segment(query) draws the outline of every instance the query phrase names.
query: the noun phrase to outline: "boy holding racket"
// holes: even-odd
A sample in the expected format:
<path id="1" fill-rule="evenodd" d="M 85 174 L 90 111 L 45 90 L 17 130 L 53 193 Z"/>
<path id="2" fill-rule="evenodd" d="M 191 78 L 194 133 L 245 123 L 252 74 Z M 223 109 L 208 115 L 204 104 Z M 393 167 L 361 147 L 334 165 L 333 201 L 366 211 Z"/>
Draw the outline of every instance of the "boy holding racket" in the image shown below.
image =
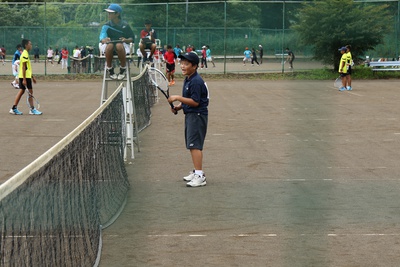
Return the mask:
<path id="1" fill-rule="evenodd" d="M 14 104 L 8 113 L 15 115 L 23 115 L 23 113 L 18 110 L 17 106 L 20 100 L 26 89 L 28 89 L 31 96 L 33 96 L 33 91 L 32 82 L 36 84 L 36 80 L 32 74 L 31 64 L 29 56 L 29 52 L 32 48 L 32 44 L 30 40 L 23 39 L 21 44 L 24 49 L 20 57 L 19 81 L 19 87 L 20 89 L 17 94 L 15 99 Z M 33 104 L 33 100 L 30 96 L 29 101 L 30 107 L 29 115 L 41 115 L 42 113 L 35 108 Z"/>
<path id="2" fill-rule="evenodd" d="M 209 94 L 207 85 L 197 72 L 199 61 L 199 56 L 195 53 L 190 52 L 178 56 L 181 60 L 181 65 L 182 74 L 186 77 L 183 85 L 182 96 L 174 95 L 170 96 L 168 100 L 171 103 L 178 101 L 181 103 L 170 110 L 173 112 L 183 109 L 185 116 L 185 136 L 186 148 L 190 150 L 194 169 L 189 175 L 184 177 L 183 180 L 188 182 L 187 187 L 200 187 L 206 185 L 206 178 L 202 168 L 203 154 L 203 147 L 207 131 L 208 117 Z"/>

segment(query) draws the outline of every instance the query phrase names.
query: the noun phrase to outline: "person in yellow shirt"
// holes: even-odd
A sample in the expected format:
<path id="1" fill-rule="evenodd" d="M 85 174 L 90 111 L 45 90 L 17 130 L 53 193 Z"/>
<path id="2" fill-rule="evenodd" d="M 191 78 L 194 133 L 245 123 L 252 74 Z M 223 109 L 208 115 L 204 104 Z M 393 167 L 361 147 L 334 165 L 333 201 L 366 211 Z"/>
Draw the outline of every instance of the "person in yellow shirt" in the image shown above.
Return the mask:
<path id="1" fill-rule="evenodd" d="M 29 55 L 29 51 L 32 49 L 32 45 L 31 41 L 27 39 L 23 39 L 21 44 L 24 49 L 20 57 L 19 81 L 19 87 L 20 89 L 17 94 L 15 99 L 14 104 L 8 113 L 15 115 L 23 115 L 23 113 L 18 110 L 17 106 L 20 100 L 26 89 L 28 89 L 31 96 L 33 96 L 33 91 L 32 82 L 36 84 L 36 80 L 32 74 L 31 64 Z M 29 114 L 32 115 L 41 115 L 42 113 L 35 108 L 33 104 L 33 99 L 29 98 L 30 109 Z"/>
<path id="2" fill-rule="evenodd" d="M 342 87 L 339 88 L 339 91 L 343 91 L 346 90 L 347 78 L 347 68 L 346 64 L 347 60 L 347 56 L 346 51 L 347 53 L 347 48 L 345 47 L 343 47 L 339 49 L 340 53 L 342 54 L 339 65 L 339 70 L 337 71 L 341 74 L 340 75 L 342 83 Z"/>
<path id="3" fill-rule="evenodd" d="M 351 49 L 351 45 L 346 45 L 347 50 L 346 51 L 347 59 L 346 63 L 347 69 L 347 84 L 346 89 L 350 91 L 351 90 L 352 90 L 351 84 L 352 80 L 351 78 L 353 62 L 352 57 L 352 55 L 350 51 Z"/>

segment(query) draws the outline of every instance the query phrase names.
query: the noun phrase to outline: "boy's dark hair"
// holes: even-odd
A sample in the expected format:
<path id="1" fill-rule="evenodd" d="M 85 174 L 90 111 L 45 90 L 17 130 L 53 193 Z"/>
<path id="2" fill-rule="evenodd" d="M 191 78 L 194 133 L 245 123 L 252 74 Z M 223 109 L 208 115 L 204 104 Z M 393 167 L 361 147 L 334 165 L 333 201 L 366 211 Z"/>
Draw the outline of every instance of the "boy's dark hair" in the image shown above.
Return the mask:
<path id="1" fill-rule="evenodd" d="M 167 49 L 172 49 L 172 45 L 167 45 Z"/>
<path id="2" fill-rule="evenodd" d="M 22 47 L 25 49 L 27 44 L 31 41 L 27 39 L 23 39 L 21 42 Z"/>

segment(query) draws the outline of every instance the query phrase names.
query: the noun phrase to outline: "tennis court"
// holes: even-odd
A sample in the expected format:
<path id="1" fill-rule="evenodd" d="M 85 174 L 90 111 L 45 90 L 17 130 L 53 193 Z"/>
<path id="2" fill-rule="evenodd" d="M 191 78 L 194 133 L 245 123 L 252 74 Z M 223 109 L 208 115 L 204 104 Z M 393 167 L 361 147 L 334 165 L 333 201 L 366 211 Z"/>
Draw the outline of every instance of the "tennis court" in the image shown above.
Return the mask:
<path id="1" fill-rule="evenodd" d="M 205 188 L 186 188 L 182 178 L 191 168 L 190 154 L 184 149 L 183 132 L 183 116 L 173 116 L 163 98 L 153 109 L 152 124 L 140 134 L 141 151 L 133 162 L 127 166 L 131 188 L 124 211 L 115 223 L 103 231 L 103 250 L 100 266 L 397 266 L 399 261 L 400 218 L 398 165 L 400 133 L 398 81 L 353 81 L 353 91 L 340 93 L 333 88 L 333 81 L 207 80 L 211 95 L 209 125 L 204 154 L 204 167 L 208 182 Z M 38 156 L 76 126 L 98 106 L 101 88 L 101 82 L 52 82 L 40 83 L 43 116 L 12 116 L 7 113 L 16 91 L 3 89 L 0 105 L 3 109 L 1 162 L 11 167 L 1 169 L 3 178 L 30 162 L 29 158 Z M 172 94 L 181 92 L 180 80 L 171 90 Z M 9 82 L 1 82 L 6 89 Z"/>

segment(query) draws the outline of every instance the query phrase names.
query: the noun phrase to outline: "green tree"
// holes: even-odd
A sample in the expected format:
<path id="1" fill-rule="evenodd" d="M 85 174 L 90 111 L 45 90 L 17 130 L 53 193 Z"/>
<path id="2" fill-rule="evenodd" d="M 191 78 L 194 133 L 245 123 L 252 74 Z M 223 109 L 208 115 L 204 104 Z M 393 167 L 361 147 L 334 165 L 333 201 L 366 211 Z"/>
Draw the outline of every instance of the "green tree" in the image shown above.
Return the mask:
<path id="1" fill-rule="evenodd" d="M 385 36 L 389 31 L 391 27 L 391 19 L 394 16 L 389 16 L 389 10 L 388 5 L 382 4 L 356 3 L 352 0 L 326 0 L 322 1 L 315 1 L 311 3 L 305 3 L 303 7 L 299 12 L 297 24 L 291 27 L 299 34 L 300 39 L 303 44 L 313 46 L 314 58 L 320 60 L 326 64 L 333 65 L 336 71 L 339 66 L 339 61 L 341 56 L 337 49 L 349 43 L 352 47 L 352 52 L 353 58 L 363 55 L 365 51 L 373 49 L 377 45 L 383 42 Z"/>

